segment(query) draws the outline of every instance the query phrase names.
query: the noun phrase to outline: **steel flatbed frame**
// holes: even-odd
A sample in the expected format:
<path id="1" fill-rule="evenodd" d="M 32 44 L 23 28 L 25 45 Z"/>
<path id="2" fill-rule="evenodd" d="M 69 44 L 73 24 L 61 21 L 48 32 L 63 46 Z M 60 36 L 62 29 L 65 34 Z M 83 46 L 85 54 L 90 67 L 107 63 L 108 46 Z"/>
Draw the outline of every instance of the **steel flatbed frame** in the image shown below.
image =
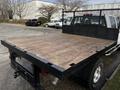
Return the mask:
<path id="1" fill-rule="evenodd" d="M 107 47 L 100 51 L 97 51 L 97 53 L 77 64 L 72 66 L 72 67 L 67 70 L 65 70 L 62 68 L 53 64 L 48 62 L 48 61 L 41 59 L 41 58 L 26 51 L 25 51 L 18 47 L 13 45 L 14 44 L 9 43 L 6 41 L 3 40 L 1 41 L 2 45 L 6 46 L 9 50 L 10 54 L 11 64 L 14 69 L 16 69 L 15 77 L 17 77 L 17 73 L 21 75 L 26 79 L 27 76 L 27 80 L 31 83 L 32 86 L 36 88 L 40 87 L 40 84 L 39 86 L 35 86 L 41 81 L 37 78 L 39 78 L 40 69 L 43 68 L 47 69 L 49 72 L 50 73 L 56 77 L 60 79 L 63 79 L 78 71 L 83 68 L 85 67 L 83 66 L 85 66 L 95 58 L 100 57 L 105 54 L 105 52 L 115 46 L 117 43 L 115 42 L 111 45 Z M 32 63 L 33 65 L 34 70 L 34 74 L 30 73 L 30 72 L 15 61 L 15 59 L 16 57 L 20 57 L 24 58 Z"/>

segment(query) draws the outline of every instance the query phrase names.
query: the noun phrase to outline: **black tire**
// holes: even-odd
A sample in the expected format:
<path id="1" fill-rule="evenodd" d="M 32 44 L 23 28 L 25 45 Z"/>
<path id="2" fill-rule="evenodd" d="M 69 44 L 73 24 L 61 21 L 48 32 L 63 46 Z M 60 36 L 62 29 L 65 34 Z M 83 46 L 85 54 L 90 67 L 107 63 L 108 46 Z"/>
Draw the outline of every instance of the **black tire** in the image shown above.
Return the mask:
<path id="1" fill-rule="evenodd" d="M 89 73 L 90 71 L 89 75 L 88 82 L 88 85 L 90 90 L 101 90 L 101 89 L 105 83 L 106 79 L 105 80 L 104 66 L 103 61 L 104 60 L 100 59 L 98 60 L 94 63 L 90 65 Z M 97 81 L 97 78 L 95 83 L 95 73 L 97 72 L 98 73 L 97 69 L 98 71 L 98 67 L 100 69 L 100 73 L 99 71 L 100 77 L 98 74 L 99 78 Z"/>
<path id="2" fill-rule="evenodd" d="M 99 59 L 95 58 L 97 59 L 91 60 L 91 62 L 90 62 L 81 70 L 75 73 L 72 77 L 72 79 L 76 82 L 77 82 L 81 85 L 86 87 L 90 90 L 101 90 L 101 89 L 105 83 L 106 81 L 105 73 L 103 59 Z M 94 74 L 98 66 L 99 67 L 100 66 L 101 68 L 101 76 L 97 82 L 95 84 L 93 81 Z"/>
<path id="3" fill-rule="evenodd" d="M 59 27 L 55 26 L 56 29 L 59 29 L 57 28 Z"/>
<path id="4" fill-rule="evenodd" d="M 46 23 L 45 27 L 49 27 Z"/>
<path id="5" fill-rule="evenodd" d="M 101 89 L 104 85 L 106 81 L 106 79 L 104 67 L 103 59 L 100 59 L 96 58 L 92 60 L 83 67 L 83 69 L 81 69 L 72 75 L 70 78 L 72 80 L 89 89 L 90 90 L 101 90 Z M 97 82 L 95 83 L 93 82 L 93 78 L 95 71 L 98 66 L 102 67 L 101 68 L 101 76 Z"/>

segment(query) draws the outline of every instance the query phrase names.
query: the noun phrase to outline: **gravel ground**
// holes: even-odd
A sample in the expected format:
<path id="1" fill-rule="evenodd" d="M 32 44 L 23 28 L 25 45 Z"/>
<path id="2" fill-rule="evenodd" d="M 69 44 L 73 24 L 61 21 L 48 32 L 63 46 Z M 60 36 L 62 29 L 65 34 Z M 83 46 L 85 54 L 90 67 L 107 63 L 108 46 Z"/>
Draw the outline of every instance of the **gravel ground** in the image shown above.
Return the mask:
<path id="1" fill-rule="evenodd" d="M 0 46 L 0 90 L 35 90 L 29 85 L 30 84 L 21 77 L 16 78 L 18 79 L 14 79 L 13 75 L 14 71 L 10 66 L 10 61 L 8 57 L 9 57 L 7 49 L 1 45 Z M 0 24 L 0 40 L 6 39 L 10 37 L 20 37 L 27 36 L 42 35 L 46 33 L 52 33 L 53 29 L 52 31 L 50 28 L 34 27 L 27 27 L 22 25 L 8 24 Z M 54 87 L 51 83 L 53 79 L 54 78 L 50 75 L 46 76 L 48 77 L 42 77 L 42 84 L 45 88 L 47 90 L 87 90 L 78 84 L 72 81 L 68 80 L 59 81 L 57 85 L 55 86 Z M 104 90 L 108 90 L 110 89 L 106 89 Z M 119 90 L 120 90 L 120 89 L 116 89 Z M 58 29 L 57 31 L 59 31 Z"/>

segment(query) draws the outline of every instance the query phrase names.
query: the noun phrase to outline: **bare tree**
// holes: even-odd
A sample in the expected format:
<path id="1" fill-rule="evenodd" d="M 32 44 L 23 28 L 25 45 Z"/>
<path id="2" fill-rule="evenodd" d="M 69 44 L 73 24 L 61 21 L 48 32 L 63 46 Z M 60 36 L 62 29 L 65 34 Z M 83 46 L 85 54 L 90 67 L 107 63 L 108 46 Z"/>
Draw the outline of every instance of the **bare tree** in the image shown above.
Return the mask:
<path id="1" fill-rule="evenodd" d="M 16 0 L 6 0 L 7 7 L 7 11 L 9 19 L 13 19 L 14 13 L 15 15 L 16 4 Z"/>
<path id="2" fill-rule="evenodd" d="M 20 19 L 26 15 L 27 14 L 23 12 L 26 10 L 27 12 L 26 8 L 27 9 L 26 3 L 28 0 L 23 1 L 25 0 L 0 0 L 0 13 L 1 15 L 0 16 L 5 19 L 5 18 L 12 19 L 13 19 L 13 17 L 16 13 L 17 17 L 18 15 Z"/>
<path id="3" fill-rule="evenodd" d="M 56 6 L 52 5 L 42 5 L 39 9 L 40 14 L 44 16 L 43 17 L 47 18 L 48 20 L 49 22 L 50 20 L 50 19 L 52 16 L 58 9 Z"/>
<path id="4" fill-rule="evenodd" d="M 0 11 L 1 15 L 0 15 L 2 19 L 7 19 L 8 17 L 7 11 L 8 5 L 6 3 L 8 2 L 5 0 L 1 0 L 0 3 Z"/>
<path id="5" fill-rule="evenodd" d="M 14 8 L 15 9 L 14 5 L 15 7 L 15 0 L 1 0 L 0 3 L 0 8 L 1 16 L 4 18 L 12 19 L 15 12 Z"/>
<path id="6" fill-rule="evenodd" d="M 63 6 L 64 10 L 76 10 L 82 7 L 88 0 L 57 0 L 57 2 L 61 4 Z"/>
<path id="7" fill-rule="evenodd" d="M 27 10 L 26 2 L 23 0 L 16 0 L 16 7 L 15 5 L 16 9 L 15 8 L 16 15 L 18 15 L 21 20 L 22 18 L 23 17 L 27 14 L 24 13 L 25 9 L 27 12 L 26 8 Z"/>

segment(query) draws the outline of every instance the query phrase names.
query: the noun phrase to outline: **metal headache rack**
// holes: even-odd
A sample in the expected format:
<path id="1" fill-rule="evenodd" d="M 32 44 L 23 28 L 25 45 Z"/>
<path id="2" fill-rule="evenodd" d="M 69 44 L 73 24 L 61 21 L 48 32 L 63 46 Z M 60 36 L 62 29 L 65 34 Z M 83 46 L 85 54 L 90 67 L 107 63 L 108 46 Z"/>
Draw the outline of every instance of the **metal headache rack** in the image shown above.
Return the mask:
<path id="1" fill-rule="evenodd" d="M 67 13 L 71 13 L 71 17 L 75 18 L 76 15 L 77 13 L 84 13 L 84 14 L 88 12 L 89 15 L 89 11 L 91 15 L 91 14 L 96 12 L 99 17 L 99 25 L 101 20 L 102 13 L 104 15 L 106 12 L 107 14 L 112 14 L 114 15 L 120 17 L 120 13 L 117 13 L 120 12 L 120 8 L 114 8 L 114 9 L 111 8 L 111 9 L 76 10 L 76 11 L 65 11 L 64 9 L 62 10 L 62 19 L 64 21 L 65 18 L 65 14 L 67 14 Z M 115 13 L 113 13 L 113 11 L 115 11 Z M 78 17 L 80 14 L 78 14 Z M 116 12 L 117 11 L 117 12 Z M 111 12 L 112 12 L 112 13 Z M 83 14 L 82 15 L 83 15 Z M 94 14 L 93 14 L 94 15 Z M 64 24 L 63 25 L 64 25 Z"/>

